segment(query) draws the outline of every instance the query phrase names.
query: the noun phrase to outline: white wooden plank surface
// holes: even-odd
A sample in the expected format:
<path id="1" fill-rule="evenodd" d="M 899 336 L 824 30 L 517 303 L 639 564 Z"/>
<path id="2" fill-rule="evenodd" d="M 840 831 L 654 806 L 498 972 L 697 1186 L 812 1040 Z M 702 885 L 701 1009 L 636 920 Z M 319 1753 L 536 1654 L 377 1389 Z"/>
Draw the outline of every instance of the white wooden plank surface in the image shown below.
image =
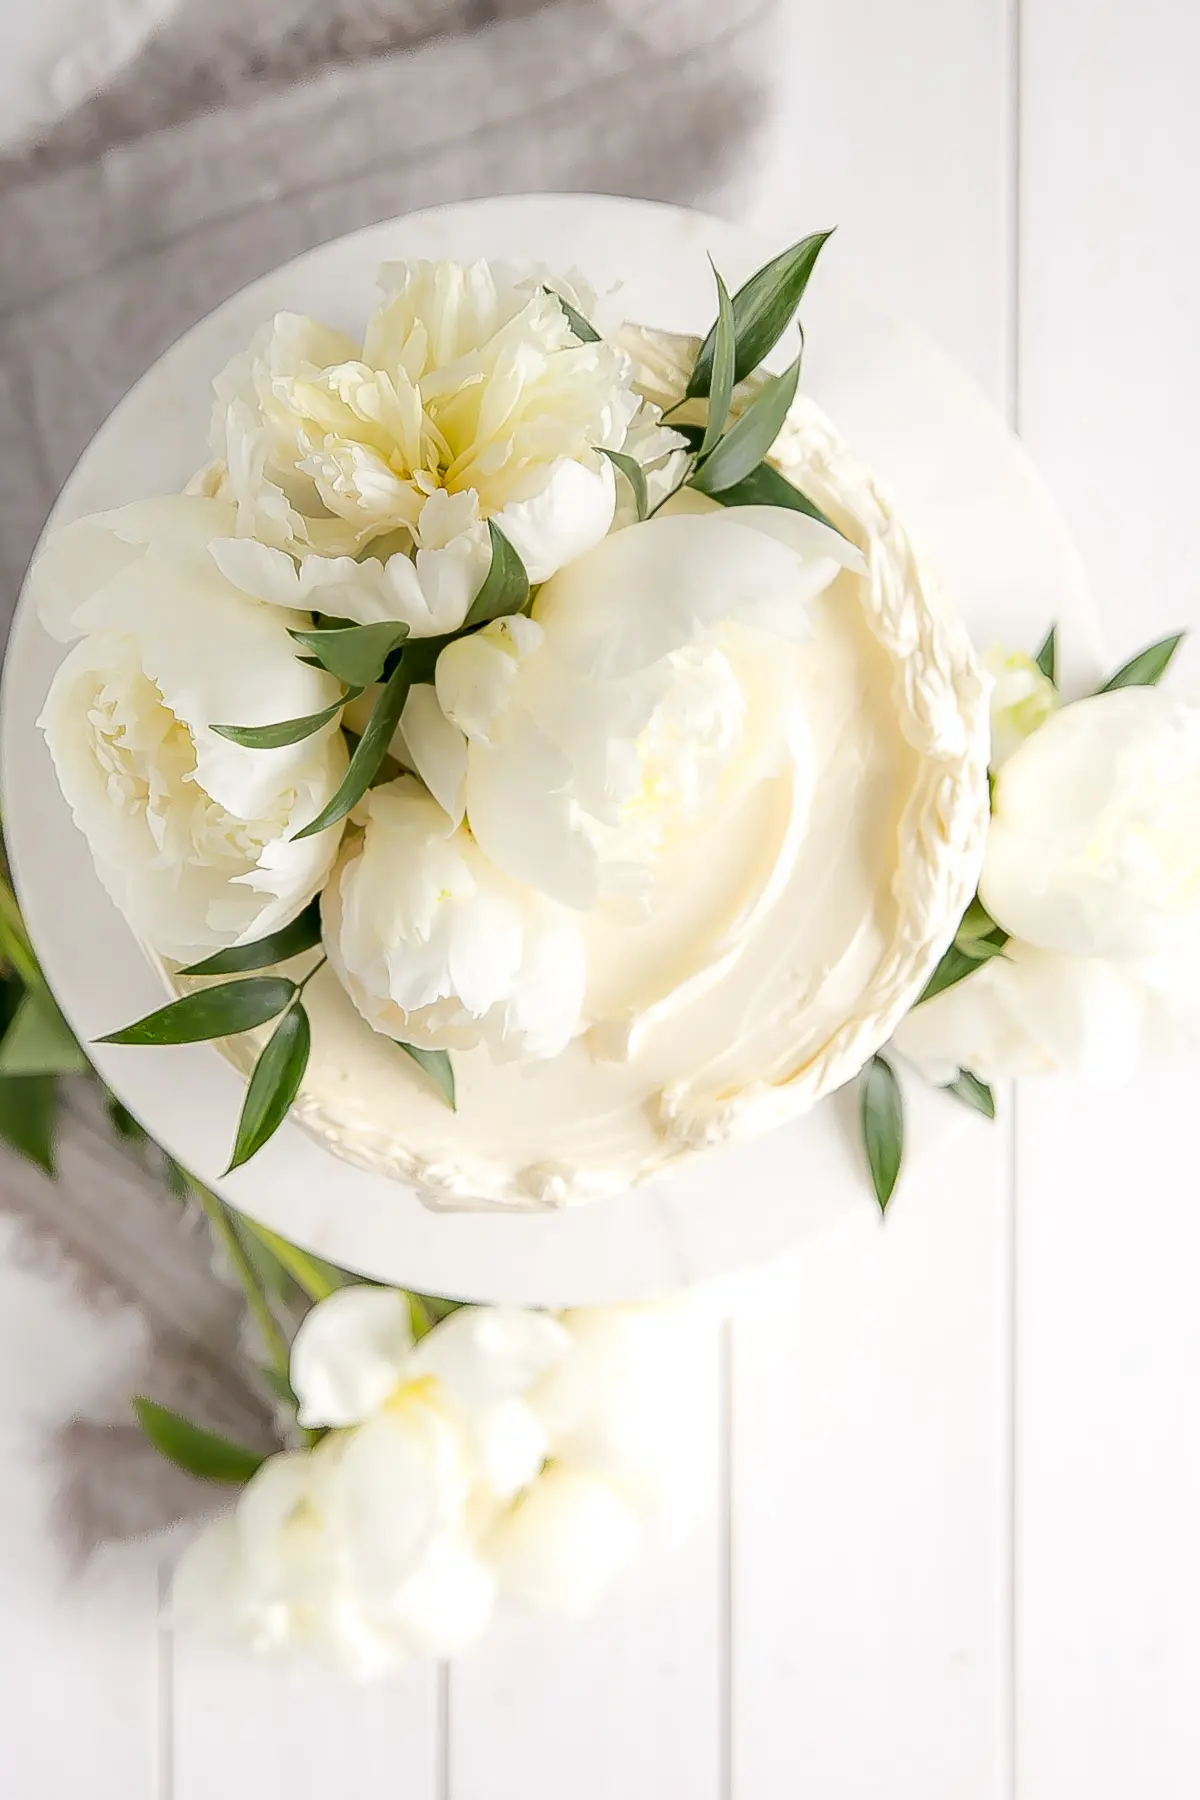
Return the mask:
<path id="1" fill-rule="evenodd" d="M 1200 1441 L 1193 1398 L 1200 1357 L 1200 1258 L 1193 1071 L 1148 1077 L 1114 1097 L 1062 1085 L 1022 1096 L 1019 1158 L 1017 1464 L 1018 1763 L 1021 1800 L 1124 1800 L 1134 1794 L 1181 1800 L 1200 1792 L 1200 1561 L 1195 1548 L 1200 1499 Z M 1196 173 L 1200 163 L 1200 13 L 1173 0 L 1094 0 L 1083 19 L 1075 0 L 1024 0 L 1022 64 L 1020 405 L 1023 430 L 1071 522 L 1091 573 L 1115 657 L 1176 625 L 1200 626 L 1194 536 L 1200 365 L 1195 320 L 1200 274 Z M 1195 643 L 1184 674 L 1200 684 Z"/>
<path id="2" fill-rule="evenodd" d="M 1009 1557 L 1009 1196 L 1004 1131 L 970 1130 L 938 1166 L 900 1190 L 883 1229 L 866 1195 L 861 1219 L 771 1273 L 735 1325 L 733 1377 L 733 1792 L 738 1796 L 793 1793 L 843 1800 L 888 1792 L 930 1800 L 980 1800 L 1008 1792 L 1010 1685 Z M 838 219 L 837 257 L 862 287 L 886 295 L 954 353 L 1002 406 L 1010 392 L 1012 103 L 1009 11 L 1001 0 L 927 0 L 918 10 L 856 0 L 835 8 L 792 8 L 797 94 L 780 149 L 791 181 L 775 180 L 771 221 L 804 230 L 813 219 Z"/>

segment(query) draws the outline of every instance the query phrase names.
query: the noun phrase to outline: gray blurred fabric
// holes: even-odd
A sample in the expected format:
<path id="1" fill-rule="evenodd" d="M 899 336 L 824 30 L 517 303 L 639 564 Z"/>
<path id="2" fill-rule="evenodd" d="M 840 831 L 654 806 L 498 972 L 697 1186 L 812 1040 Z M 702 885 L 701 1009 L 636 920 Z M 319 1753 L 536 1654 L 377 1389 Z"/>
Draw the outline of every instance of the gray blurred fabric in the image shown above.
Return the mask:
<path id="1" fill-rule="evenodd" d="M 392 215 L 449 200 L 525 190 L 597 191 L 728 207 L 736 205 L 769 119 L 771 0 L 519 0 L 258 0 L 189 0 L 108 93 L 82 107 L 24 157 L 0 162 L 0 636 L 7 626 L 26 563 L 55 494 L 80 452 L 124 391 L 182 331 L 249 280 L 318 243 Z"/>
<path id="2" fill-rule="evenodd" d="M 119 397 L 172 340 L 230 294 L 281 261 L 357 227 L 440 201 L 525 190 L 605 191 L 731 209 L 746 190 L 771 118 L 771 0 L 436 0 L 179 0 L 177 13 L 105 94 L 81 107 L 24 156 L 0 161 L 0 640 L 44 518 L 73 463 Z M 0 1218 L 21 1256 L 81 1297 L 82 1319 L 99 1330 L 100 1298 L 137 1312 L 146 1348 L 141 1363 L 89 1419 L 62 1420 L 54 1446 L 64 1532 L 73 1549 L 167 1523 L 208 1500 L 150 1455 L 128 1424 L 127 1390 L 136 1387 L 238 1437 L 261 1440 L 270 1424 L 238 1365 L 239 1306 L 212 1267 L 211 1249 L 164 1188 L 153 1161 L 114 1145 L 93 1095 L 75 1088 L 63 1120 L 59 1185 L 0 1149 Z M 80 1365 L 90 1354 L 81 1323 Z"/>

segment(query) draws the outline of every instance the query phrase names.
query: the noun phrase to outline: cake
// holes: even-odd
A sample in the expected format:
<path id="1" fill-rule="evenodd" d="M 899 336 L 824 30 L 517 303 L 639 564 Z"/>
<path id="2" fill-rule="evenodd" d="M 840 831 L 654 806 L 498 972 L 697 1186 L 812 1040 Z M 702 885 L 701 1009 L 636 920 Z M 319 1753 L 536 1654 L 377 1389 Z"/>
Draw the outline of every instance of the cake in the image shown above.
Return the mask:
<path id="1" fill-rule="evenodd" d="M 393 344 L 377 314 L 362 355 L 342 342 L 283 352 L 288 326 L 218 386 L 219 454 L 170 516 L 173 560 L 252 596 L 261 610 L 289 605 L 302 628 L 352 620 L 359 633 L 408 618 L 380 673 L 411 651 L 414 671 L 384 767 L 345 824 L 306 837 L 280 877 L 282 832 L 234 813 L 205 770 L 234 763 L 208 716 L 198 725 L 137 650 L 164 717 L 137 741 L 89 655 L 56 683 L 44 718 L 61 779 L 107 883 L 178 995 L 209 988 L 189 951 L 251 942 L 287 925 L 320 888 L 323 941 L 271 969 L 303 981 L 303 1058 L 292 1043 L 291 1117 L 337 1156 L 412 1184 L 432 1205 L 548 1208 L 601 1198 L 797 1118 L 864 1067 L 922 992 L 975 892 L 988 812 L 987 690 L 964 633 L 945 609 L 886 492 L 803 392 L 794 395 L 762 461 L 774 503 L 738 505 L 673 478 L 695 461 L 708 403 L 687 393 L 702 340 L 625 322 L 598 339 L 584 315 L 593 298 L 578 284 L 540 287 L 575 335 L 546 353 L 623 371 L 596 442 L 578 453 L 579 521 L 611 489 L 607 523 L 544 567 L 532 527 L 543 491 L 529 482 L 451 522 L 454 423 L 468 404 L 478 436 L 479 376 L 454 389 L 446 375 L 476 353 L 469 334 L 435 357 L 411 286 L 475 279 L 424 268 L 388 277 L 409 308 Z M 88 522 L 41 566 L 42 615 L 65 635 L 131 632 L 125 592 L 165 550 L 149 526 Z M 176 850 L 154 807 L 164 761 L 183 726 L 189 735 L 175 793 L 205 792 L 204 834 L 218 830 L 222 856 L 256 859 L 203 901 L 205 932 L 191 946 L 146 926 L 146 895 Z M 252 752 L 286 766 L 291 825 L 315 822 L 345 774 L 344 730 L 363 743 L 381 688 L 370 682 L 302 740 Z M 154 876 L 135 885 L 116 872 L 64 743 L 83 715 L 101 722 L 103 787 L 154 827 Z M 409 455 L 402 495 L 377 441 L 401 441 L 405 356 L 429 365 L 419 432 L 442 433 L 429 478 Z M 505 527 L 490 533 L 491 566 L 515 544 L 530 597 L 518 610 L 476 620 L 484 514 Z M 458 989 L 429 974 L 443 904 L 465 909 L 476 894 L 489 900 L 475 939 L 458 943 Z M 263 477 L 261 421 L 286 436 L 298 390 L 309 412 L 292 484 Z M 278 1028 L 265 1022 L 220 1040 L 223 1052 L 249 1076 Z M 745 421 L 781 384 L 756 367 L 733 386 L 727 418 Z M 352 385 L 366 425 L 353 467 L 332 419 Z M 295 692 L 328 701 L 329 662 L 310 671 L 296 652 Z M 436 575 L 416 601 L 388 599 L 413 577 L 414 553 Z M 522 379 L 519 347 L 510 365 L 488 364 L 485 391 Z M 505 443 L 549 431 L 545 416 L 527 410 Z M 244 682 L 242 737 L 268 727 Z M 393 896 L 406 921 L 399 950 L 379 912 Z M 661 610 L 643 605 L 644 569 L 658 573 Z M 483 455 L 470 472 L 480 497 L 496 473 Z M 427 1070 L 452 1066 L 455 1109 Z M 527 279 L 522 304 L 541 319 L 546 309 Z M 322 501 L 305 512 L 299 487 L 312 480 Z M 108 545 L 97 601 L 98 526 Z M 376 374 L 390 354 L 398 372 L 390 388 Z M 248 406 L 258 432 L 230 433 Z M 803 502 L 778 501 L 780 476 Z M 230 443 L 259 453 L 237 465 Z"/>

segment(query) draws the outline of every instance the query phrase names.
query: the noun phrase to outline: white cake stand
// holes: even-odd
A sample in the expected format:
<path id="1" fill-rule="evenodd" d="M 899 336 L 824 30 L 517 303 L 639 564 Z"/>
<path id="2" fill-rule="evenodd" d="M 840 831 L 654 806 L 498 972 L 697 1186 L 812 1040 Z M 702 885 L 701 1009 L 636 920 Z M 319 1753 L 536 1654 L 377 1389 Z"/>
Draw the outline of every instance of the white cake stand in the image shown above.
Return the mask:
<path id="1" fill-rule="evenodd" d="M 92 1053 L 103 1077 L 157 1140 L 234 1205 L 328 1259 L 379 1278 L 454 1297 L 564 1306 L 649 1296 L 767 1259 L 848 1208 L 871 1205 L 844 1094 L 758 1145 L 716 1155 L 667 1181 L 566 1213 L 431 1212 L 409 1188 L 344 1164 L 288 1123 L 249 1167 L 220 1180 L 244 1087 L 211 1045 L 153 1050 L 96 1046 Z M 714 312 L 709 252 L 733 287 L 782 246 L 711 217 L 631 200 L 570 195 L 507 198 L 442 207 L 363 231 L 319 248 L 243 290 L 178 341 L 124 399 L 83 456 L 57 504 L 54 522 L 181 486 L 204 458 L 210 379 L 276 309 L 308 312 L 355 332 L 370 307 L 376 265 L 389 258 L 534 258 L 559 271 L 578 266 L 601 292 L 620 284 L 624 316 L 672 329 L 705 330 Z M 805 306 L 805 385 L 860 455 L 894 486 L 901 513 L 966 618 L 977 643 L 1032 647 L 1057 619 L 1067 662 L 1089 673 L 1099 654 L 1092 612 L 1074 549 L 1025 453 L 972 384 L 912 328 L 836 283 L 836 247 L 830 248 Z M 64 648 L 47 637 L 23 601 L 12 633 L 3 686 L 3 798 L 9 854 L 24 913 L 48 977 L 70 1022 L 85 1043 L 162 1003 L 161 982 L 101 887 L 61 795 L 35 718 Z M 958 1108 L 912 1086 L 909 1142 L 921 1156 L 957 1127 Z"/>

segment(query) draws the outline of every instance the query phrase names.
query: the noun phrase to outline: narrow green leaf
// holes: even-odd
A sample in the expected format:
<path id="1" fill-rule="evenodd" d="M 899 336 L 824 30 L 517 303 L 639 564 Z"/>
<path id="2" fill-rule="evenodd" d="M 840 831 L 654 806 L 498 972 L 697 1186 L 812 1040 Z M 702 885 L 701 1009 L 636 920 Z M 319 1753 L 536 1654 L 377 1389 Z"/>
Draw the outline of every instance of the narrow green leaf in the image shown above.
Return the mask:
<path id="1" fill-rule="evenodd" d="M 894 1190 L 902 1162 L 904 1132 L 903 1103 L 898 1081 L 890 1064 L 883 1056 L 876 1054 L 863 1071 L 860 1089 L 860 1113 L 863 1142 L 873 1186 L 881 1212 L 885 1211 Z"/>
<path id="2" fill-rule="evenodd" d="M 311 1032 L 307 1014 L 302 1004 L 296 1002 L 283 1016 L 258 1058 L 249 1082 L 238 1126 L 234 1150 L 226 1175 L 250 1160 L 282 1124 L 297 1093 L 308 1062 L 311 1045 Z"/>
<path id="3" fill-rule="evenodd" d="M 337 702 L 318 713 L 274 724 L 250 727 L 215 725 L 211 728 L 220 736 L 242 747 L 261 749 L 270 749 L 292 745 L 314 735 L 341 713 L 344 706 L 362 692 L 362 688 L 351 685 Z"/>
<path id="4" fill-rule="evenodd" d="M 113 1128 L 122 1140 L 132 1143 L 143 1143 L 147 1141 L 147 1133 L 135 1117 L 114 1094 L 109 1093 L 106 1098 L 106 1105 L 110 1121 Z"/>
<path id="5" fill-rule="evenodd" d="M 35 989 L 26 993 L 0 1045 L 0 1077 L 51 1075 L 85 1072 L 91 1065 L 46 989 Z"/>
<path id="6" fill-rule="evenodd" d="M 392 672 L 377 700 L 369 721 L 352 755 L 347 772 L 336 794 L 315 820 L 295 835 L 295 841 L 314 835 L 339 821 L 348 814 L 371 785 L 386 756 L 414 677 L 405 655 Z"/>
<path id="7" fill-rule="evenodd" d="M 190 1200 L 193 1190 L 191 1180 L 184 1167 L 168 1154 L 164 1153 L 164 1172 L 168 1186 L 175 1197 L 182 1201 Z"/>
<path id="8" fill-rule="evenodd" d="M 0 875 L 0 957 L 10 964 L 26 988 L 35 989 L 45 985 L 13 891 L 8 882 Z"/>
<path id="9" fill-rule="evenodd" d="M 764 460 L 739 481 L 710 496 L 726 507 L 768 505 L 794 510 L 818 521 L 841 536 L 845 536 L 827 515 L 786 477 Z"/>
<path id="10" fill-rule="evenodd" d="M 817 259 L 833 231 L 823 231 L 806 237 L 762 267 L 734 295 L 732 304 L 736 342 L 735 381 L 741 381 L 759 365 L 784 332 L 800 304 Z M 709 391 L 713 371 L 715 342 L 715 326 L 701 347 L 688 384 L 686 398 L 704 397 Z"/>
<path id="11" fill-rule="evenodd" d="M 0 1138 L 50 1176 L 55 1175 L 54 1139 L 57 1093 L 56 1079 L 52 1074 L 0 1079 Z"/>
<path id="12" fill-rule="evenodd" d="M 703 457 L 690 478 L 690 484 L 699 491 L 719 497 L 722 491 L 742 481 L 755 470 L 774 444 L 794 398 L 799 380 L 800 364 L 798 358 L 787 371 L 771 380 L 760 392 L 707 457 Z"/>
<path id="13" fill-rule="evenodd" d="M 1052 625 L 1035 658 L 1036 665 L 1041 673 L 1052 682 L 1056 682 L 1057 644 L 1057 626 Z"/>
<path id="14" fill-rule="evenodd" d="M 487 576 L 468 612 L 462 629 L 467 630 L 498 618 L 521 612 L 529 601 L 530 586 L 525 567 L 519 555 L 493 520 L 489 519 L 488 526 L 491 545 L 491 560 Z"/>
<path id="15" fill-rule="evenodd" d="M 260 977 L 228 983 L 184 996 L 120 1031 L 101 1038 L 98 1042 L 127 1045 L 164 1045 L 196 1042 L 231 1036 L 262 1025 L 282 1012 L 296 994 L 296 984 L 284 977 Z"/>
<path id="16" fill-rule="evenodd" d="M 601 336 L 586 318 L 556 290 L 544 286 L 543 292 L 551 293 L 558 302 L 572 331 L 581 342 L 587 343 L 601 341 Z"/>
<path id="17" fill-rule="evenodd" d="M 1097 692 L 1103 693 L 1126 687 L 1157 685 L 1166 671 L 1186 634 L 1178 633 L 1159 641 L 1143 650 L 1115 672 Z"/>
<path id="18" fill-rule="evenodd" d="M 442 1050 L 427 1050 L 396 1040 L 398 1047 L 420 1066 L 437 1088 L 451 1110 L 456 1110 L 456 1093 L 454 1073 L 449 1053 Z"/>
<path id="19" fill-rule="evenodd" d="M 996 1110 L 994 1093 L 991 1087 L 969 1070 L 960 1069 L 958 1076 L 951 1082 L 944 1085 L 944 1091 L 980 1113 L 990 1120 L 994 1120 Z"/>
<path id="20" fill-rule="evenodd" d="M 728 416 L 735 382 L 735 327 L 732 305 L 725 283 L 714 265 L 713 271 L 717 286 L 719 311 L 715 331 L 714 351 L 706 421 L 700 445 L 700 457 L 706 457 L 717 445 Z"/>
<path id="21" fill-rule="evenodd" d="M 998 929 L 987 938 L 971 940 L 967 945 L 952 943 L 933 972 L 915 1005 L 919 1005 L 935 997 L 976 971 L 988 959 L 1003 952 L 1008 936 Z"/>
<path id="22" fill-rule="evenodd" d="M 250 1217 L 243 1215 L 240 1222 L 298 1287 L 313 1301 L 319 1301 L 343 1286 L 354 1284 L 356 1278 L 321 1258 L 300 1248 Z"/>
<path id="23" fill-rule="evenodd" d="M 348 685 L 361 691 L 382 678 L 388 656 L 409 637 L 409 627 L 405 622 L 384 620 L 368 624 L 354 624 L 333 628 L 293 630 L 288 634 L 312 654 L 323 667 Z"/>
<path id="24" fill-rule="evenodd" d="M 649 510 L 649 500 L 645 472 L 635 458 L 627 454 L 602 447 L 601 452 L 627 480 L 633 493 L 638 521 L 644 521 Z"/>
<path id="25" fill-rule="evenodd" d="M 266 1460 L 263 1455 L 199 1427 L 156 1403 L 139 1396 L 131 1404 L 144 1434 L 159 1453 L 186 1472 L 202 1479 L 224 1484 L 244 1485 Z"/>
<path id="26" fill-rule="evenodd" d="M 317 946 L 321 941 L 320 898 L 314 898 L 295 919 L 287 925 L 259 940 L 219 951 L 182 971 L 186 975 L 203 976 L 241 973 L 274 966 Z"/>

